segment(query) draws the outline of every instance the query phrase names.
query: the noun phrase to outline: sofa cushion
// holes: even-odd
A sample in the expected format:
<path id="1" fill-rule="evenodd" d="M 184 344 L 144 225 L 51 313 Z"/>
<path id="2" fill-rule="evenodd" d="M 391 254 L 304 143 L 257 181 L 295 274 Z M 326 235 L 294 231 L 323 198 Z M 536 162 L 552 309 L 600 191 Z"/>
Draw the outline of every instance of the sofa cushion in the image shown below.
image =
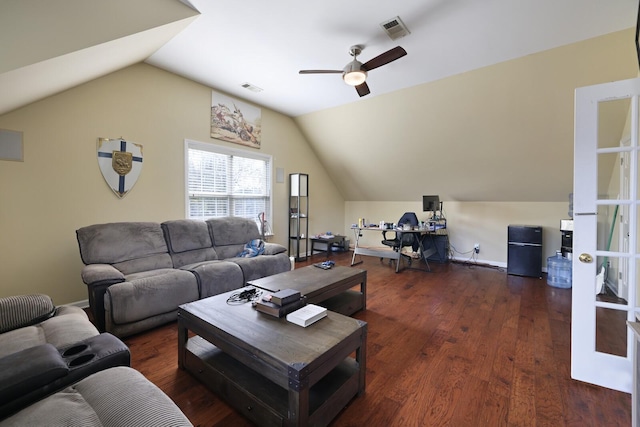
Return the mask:
<path id="1" fill-rule="evenodd" d="M 196 277 L 191 272 L 177 269 L 164 270 L 138 273 L 127 277 L 127 281 L 110 286 L 105 295 L 105 307 L 111 311 L 110 315 L 115 324 L 124 324 L 137 321 L 160 314 L 175 311 L 180 304 L 194 301 L 198 299 L 198 286 Z"/>
<path id="2" fill-rule="evenodd" d="M 10 417 L 0 422 L 0 426 L 70 426 L 151 427 L 188 426 L 192 425 L 186 417 L 168 396 L 136 370 L 126 367 L 115 367 L 94 374 L 63 390 L 33 404 Z"/>
<path id="3" fill-rule="evenodd" d="M 167 221 L 161 224 L 173 263 L 175 268 L 179 268 L 185 265 L 199 262 L 219 259 L 213 246 L 207 224 L 203 221 L 192 220 L 188 219 Z"/>
<path id="4" fill-rule="evenodd" d="M 2 333 L 15 329 L 37 323 L 51 317 L 55 312 L 55 307 L 50 297 L 42 294 L 34 294 L 32 295 L 26 295 L 12 296 L 0 298 L 0 333 Z"/>
<path id="5" fill-rule="evenodd" d="M 173 263 L 169 253 L 158 254 L 147 257 L 129 260 L 113 264 L 112 266 L 126 275 L 142 272 L 171 268 L 173 267 Z"/>
<path id="6" fill-rule="evenodd" d="M 182 268 L 190 271 L 195 274 L 198 280 L 199 292 L 199 298 L 201 299 L 243 287 L 245 285 L 243 272 L 238 264 L 227 261 L 209 261 L 182 266 Z"/>
<path id="7" fill-rule="evenodd" d="M 288 250 L 284 246 L 276 243 L 272 243 L 266 242 L 265 245 L 264 255 L 275 255 L 280 253 L 284 253 Z"/>
<path id="8" fill-rule="evenodd" d="M 122 222 L 118 223 L 97 224 L 81 228 L 76 231 L 81 257 L 84 264 L 111 264 L 125 274 L 145 270 L 161 268 L 172 268 L 172 263 L 160 224 L 151 222 Z"/>
<path id="9" fill-rule="evenodd" d="M 277 255 L 264 255 L 251 258 L 230 258 L 228 261 L 238 264 L 242 270 L 243 274 L 243 279 L 245 283 L 248 281 L 288 271 L 291 269 L 291 263 L 287 253 L 282 253 Z"/>
<path id="10" fill-rule="evenodd" d="M 59 306 L 56 310 L 55 316 L 37 324 L 13 330 L 0 335 L 0 357 L 23 350 L 24 349 L 48 343 L 53 345 L 57 348 L 62 348 L 78 341 L 83 340 L 98 335 L 99 333 L 95 326 L 90 322 L 84 310 L 78 307 L 72 306 Z"/>
<path id="11" fill-rule="evenodd" d="M 177 253 L 199 249 L 213 247 L 207 224 L 203 221 L 192 220 L 188 219 L 175 220 L 167 221 L 161 224 L 170 252 Z"/>
<path id="12" fill-rule="evenodd" d="M 243 245 L 251 240 L 261 238 L 256 222 L 249 219 L 238 217 L 226 217 L 222 218 L 213 218 L 206 221 L 213 241 L 214 247 L 229 245 Z"/>

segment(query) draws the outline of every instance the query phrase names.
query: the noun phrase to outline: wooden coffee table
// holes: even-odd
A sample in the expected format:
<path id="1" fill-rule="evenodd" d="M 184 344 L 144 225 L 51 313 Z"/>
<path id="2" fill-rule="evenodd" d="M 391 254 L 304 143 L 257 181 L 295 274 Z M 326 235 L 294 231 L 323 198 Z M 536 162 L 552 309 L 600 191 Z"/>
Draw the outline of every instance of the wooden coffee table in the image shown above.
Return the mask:
<path id="1" fill-rule="evenodd" d="M 326 317 L 305 328 L 296 325 L 283 318 L 276 318 L 257 311 L 248 303 L 229 305 L 227 300 L 235 291 L 181 305 L 178 310 L 178 366 L 191 373 L 245 416 L 260 426 L 292 426 L 327 425 L 354 396 L 363 394 L 365 390 L 367 323 L 360 320 L 329 311 Z M 196 335 L 189 338 L 189 331 Z"/>
<path id="2" fill-rule="evenodd" d="M 330 269 L 326 270 L 311 265 L 282 273 L 247 282 L 247 284 L 271 292 L 275 292 L 287 288 L 300 291 L 301 295 L 306 296 L 308 303 L 317 304 L 325 307 L 332 311 L 346 315 L 350 315 L 360 310 L 366 310 L 366 288 L 367 274 L 366 270 L 342 266 L 335 266 Z M 359 290 L 352 290 L 355 286 L 359 286 Z"/>

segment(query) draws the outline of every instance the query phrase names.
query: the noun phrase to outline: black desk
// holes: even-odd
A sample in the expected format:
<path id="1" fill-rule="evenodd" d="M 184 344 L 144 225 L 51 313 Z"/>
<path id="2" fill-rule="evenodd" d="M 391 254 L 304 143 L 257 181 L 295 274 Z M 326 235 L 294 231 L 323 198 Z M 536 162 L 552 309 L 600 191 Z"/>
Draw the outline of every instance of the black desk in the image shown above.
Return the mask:
<path id="1" fill-rule="evenodd" d="M 429 261 L 440 263 L 447 263 L 449 260 L 449 243 L 448 234 L 445 229 L 439 229 L 422 236 L 423 249 L 429 253 L 427 257 Z"/>

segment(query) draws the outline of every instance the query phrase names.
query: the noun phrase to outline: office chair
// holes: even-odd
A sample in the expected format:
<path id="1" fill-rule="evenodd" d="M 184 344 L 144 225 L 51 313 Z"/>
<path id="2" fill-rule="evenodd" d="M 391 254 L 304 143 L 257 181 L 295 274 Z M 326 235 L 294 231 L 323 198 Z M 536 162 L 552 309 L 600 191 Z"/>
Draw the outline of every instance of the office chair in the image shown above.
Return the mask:
<path id="1" fill-rule="evenodd" d="M 414 252 L 418 251 L 419 243 L 415 234 L 411 233 L 403 233 L 390 230 L 383 230 L 383 239 L 381 243 L 392 248 L 394 251 L 401 252 L 402 248 L 411 245 Z M 418 226 L 419 224 L 416 214 L 413 212 L 406 212 L 399 220 L 397 225 L 399 229 L 405 224 L 409 224 L 412 226 Z M 395 238 L 387 238 L 386 232 L 395 232 Z"/>

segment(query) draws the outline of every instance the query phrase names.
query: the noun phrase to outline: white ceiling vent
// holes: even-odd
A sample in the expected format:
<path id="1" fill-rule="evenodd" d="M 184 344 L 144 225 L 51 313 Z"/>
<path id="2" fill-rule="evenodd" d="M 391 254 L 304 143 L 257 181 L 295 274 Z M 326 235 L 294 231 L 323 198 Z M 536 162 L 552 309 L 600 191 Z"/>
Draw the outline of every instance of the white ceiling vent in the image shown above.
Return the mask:
<path id="1" fill-rule="evenodd" d="M 403 37 L 411 33 L 406 26 L 402 21 L 398 15 L 396 17 L 384 22 L 380 24 L 388 36 L 393 40 Z"/>
<path id="2" fill-rule="evenodd" d="M 264 91 L 263 90 L 263 89 L 249 83 L 244 83 L 240 85 L 242 87 L 256 93 Z"/>

